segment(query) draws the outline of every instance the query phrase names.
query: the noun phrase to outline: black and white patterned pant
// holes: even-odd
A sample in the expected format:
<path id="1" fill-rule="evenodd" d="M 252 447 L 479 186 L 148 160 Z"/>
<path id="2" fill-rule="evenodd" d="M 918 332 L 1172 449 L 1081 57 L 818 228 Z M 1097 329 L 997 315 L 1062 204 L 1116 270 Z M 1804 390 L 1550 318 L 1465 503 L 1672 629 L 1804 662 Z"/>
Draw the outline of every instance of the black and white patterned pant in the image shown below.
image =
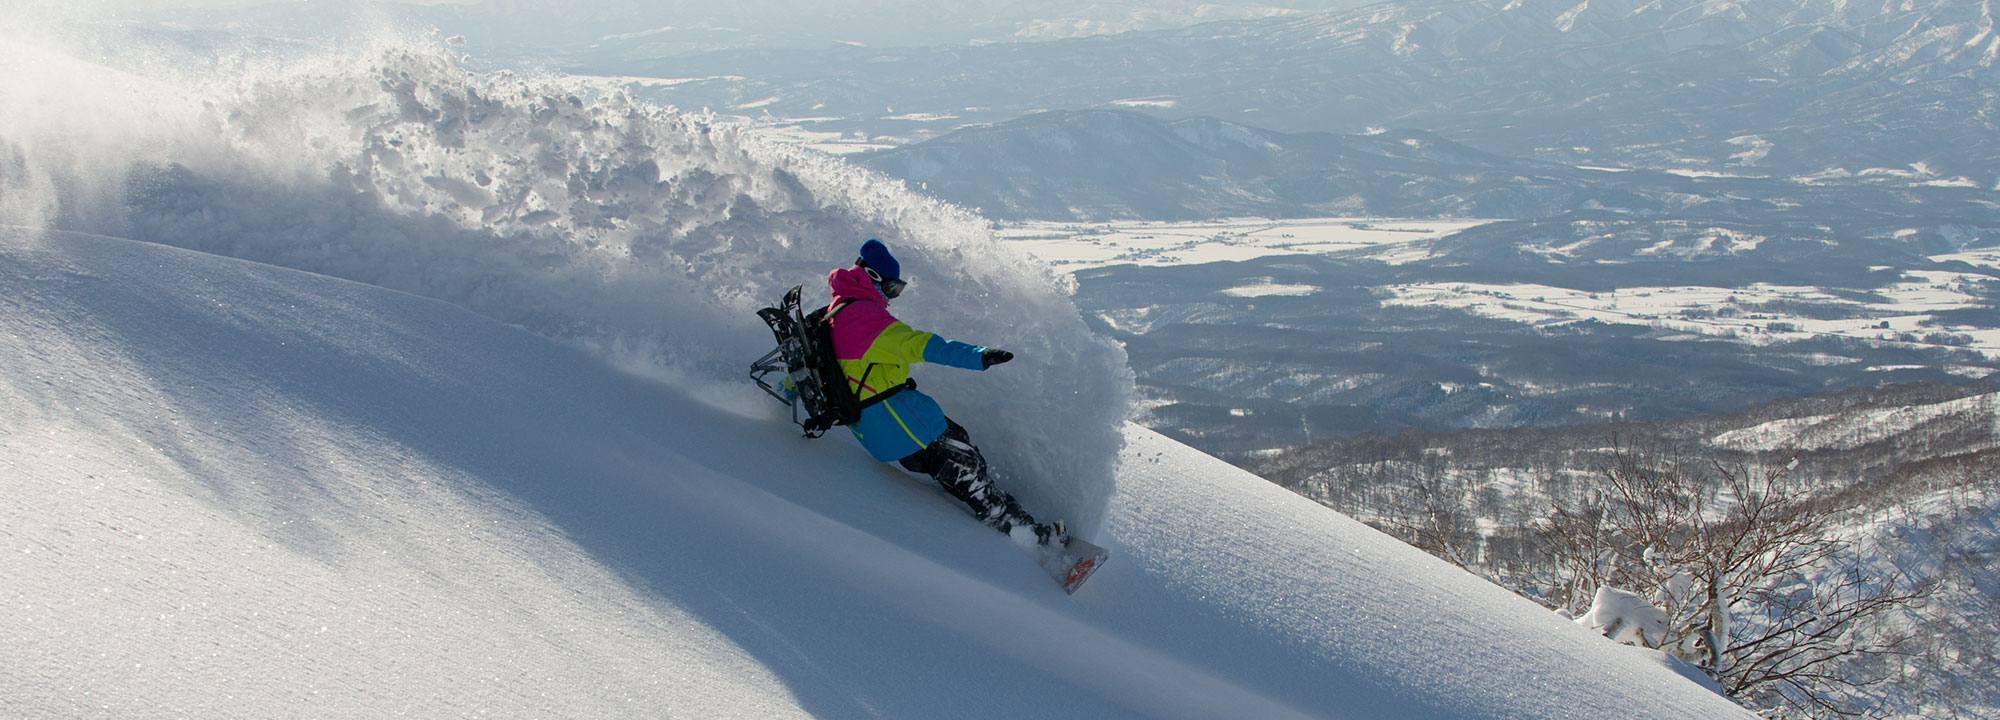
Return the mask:
<path id="1" fill-rule="evenodd" d="M 947 418 L 947 430 L 923 450 L 903 458 L 898 462 L 908 470 L 930 476 L 951 495 L 967 505 L 974 515 L 987 525 L 1004 533 L 1016 526 L 1035 526 L 1035 520 L 1021 509 L 1017 501 L 1009 494 L 993 486 L 988 476 L 988 465 L 976 447 L 970 443 L 968 434 L 963 427 Z"/>

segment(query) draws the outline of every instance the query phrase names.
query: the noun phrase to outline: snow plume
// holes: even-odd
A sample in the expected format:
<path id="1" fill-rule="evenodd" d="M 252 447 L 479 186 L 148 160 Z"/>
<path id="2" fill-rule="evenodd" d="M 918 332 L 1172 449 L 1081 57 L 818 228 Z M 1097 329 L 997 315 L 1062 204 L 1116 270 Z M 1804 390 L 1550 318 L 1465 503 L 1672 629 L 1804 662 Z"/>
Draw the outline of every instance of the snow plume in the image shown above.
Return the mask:
<path id="1" fill-rule="evenodd" d="M 995 242 L 982 219 L 835 159 L 762 139 L 744 128 L 587 88 L 564 77 L 475 72 L 436 38 L 379 37 L 333 50 L 198 51 L 127 47 L 83 55 L 35 37 L 4 37 L 0 59 L 0 223 L 124 236 L 330 275 L 427 296 L 596 351 L 622 366 L 686 387 L 719 404 L 764 408 L 776 422 L 781 409 L 747 384 L 747 364 L 771 345 L 753 311 L 803 283 L 809 302 L 826 302 L 825 272 L 851 262 L 862 240 L 880 236 L 894 249 L 912 285 L 894 309 L 909 324 L 957 339 L 1014 350 L 1020 360 L 984 374 L 929 368 L 917 376 L 986 451 L 1001 480 L 1032 509 L 1049 509 L 1087 536 L 1103 517 L 1132 384 L 1122 349 L 1091 335 L 1068 296 L 1072 286 L 1040 264 Z M 823 441 L 829 462 L 866 462 L 845 438 Z"/>

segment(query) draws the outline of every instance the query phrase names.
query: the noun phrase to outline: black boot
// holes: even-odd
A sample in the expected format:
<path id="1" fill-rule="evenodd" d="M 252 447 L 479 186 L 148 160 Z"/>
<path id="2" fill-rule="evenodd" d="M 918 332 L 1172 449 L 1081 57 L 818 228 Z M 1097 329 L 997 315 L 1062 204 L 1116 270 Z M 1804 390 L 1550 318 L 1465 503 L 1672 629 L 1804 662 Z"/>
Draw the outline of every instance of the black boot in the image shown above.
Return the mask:
<path id="1" fill-rule="evenodd" d="M 970 444 L 968 435 L 962 427 L 948 421 L 947 431 L 923 450 L 902 459 L 900 463 L 907 469 L 929 475 L 952 496 L 963 502 L 982 523 L 1010 536 L 1015 528 L 1031 528 L 1036 544 L 1062 543 L 1068 540 L 1060 524 L 1046 525 L 1037 523 L 1011 495 L 994 487 L 988 478 L 988 465 L 976 447 Z"/>

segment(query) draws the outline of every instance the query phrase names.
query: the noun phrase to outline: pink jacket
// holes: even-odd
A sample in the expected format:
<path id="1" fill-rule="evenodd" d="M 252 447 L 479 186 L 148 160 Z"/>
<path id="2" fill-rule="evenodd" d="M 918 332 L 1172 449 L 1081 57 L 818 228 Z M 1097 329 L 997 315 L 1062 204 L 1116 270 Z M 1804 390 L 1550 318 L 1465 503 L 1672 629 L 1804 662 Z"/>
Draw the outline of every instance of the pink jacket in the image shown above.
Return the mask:
<path id="1" fill-rule="evenodd" d="M 987 348 L 942 338 L 932 333 L 915 330 L 889 314 L 888 301 L 861 267 L 834 269 L 828 276 L 834 306 L 851 299 L 829 322 L 834 352 L 858 398 L 864 401 L 904 384 L 909 378 L 910 366 L 922 361 L 975 370 L 985 370 L 981 357 Z M 877 460 L 893 461 L 923 449 L 947 429 L 946 416 L 934 400 L 913 389 L 898 392 L 884 401 L 865 408 L 861 421 L 848 427 Z"/>

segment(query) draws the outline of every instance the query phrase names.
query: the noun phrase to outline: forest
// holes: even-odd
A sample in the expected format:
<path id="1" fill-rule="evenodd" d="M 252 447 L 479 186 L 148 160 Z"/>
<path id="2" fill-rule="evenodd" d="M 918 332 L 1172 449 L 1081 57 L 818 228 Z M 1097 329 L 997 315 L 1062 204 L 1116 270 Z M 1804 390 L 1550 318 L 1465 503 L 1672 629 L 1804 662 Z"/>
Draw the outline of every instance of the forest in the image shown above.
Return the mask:
<path id="1" fill-rule="evenodd" d="M 1994 565 L 2000 535 L 2000 383 L 1901 385 L 1828 394 L 1767 404 L 1742 413 L 1673 420 L 1440 433 L 1418 430 L 1352 436 L 1294 450 L 1244 454 L 1231 459 L 1294 491 L 1359 519 L 1619 640 L 1664 651 L 1700 668 L 1737 701 L 1779 717 L 1992 717 L 2000 700 L 1992 649 L 2000 640 L 2000 573 Z"/>

